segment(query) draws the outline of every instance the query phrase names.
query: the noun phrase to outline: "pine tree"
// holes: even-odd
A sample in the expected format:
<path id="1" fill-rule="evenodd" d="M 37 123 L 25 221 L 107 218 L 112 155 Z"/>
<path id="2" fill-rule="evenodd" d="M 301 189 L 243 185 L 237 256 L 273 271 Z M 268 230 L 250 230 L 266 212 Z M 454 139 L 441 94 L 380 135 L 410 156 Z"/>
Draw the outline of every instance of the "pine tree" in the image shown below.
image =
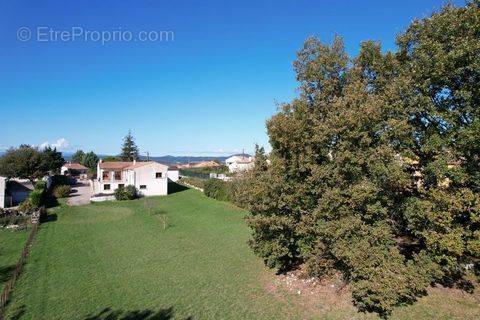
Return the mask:
<path id="1" fill-rule="evenodd" d="M 139 150 L 135 143 L 134 139 L 130 131 L 129 131 L 127 135 L 125 137 L 123 141 L 122 151 L 120 156 L 123 161 L 129 161 L 138 160 L 139 158 Z"/>

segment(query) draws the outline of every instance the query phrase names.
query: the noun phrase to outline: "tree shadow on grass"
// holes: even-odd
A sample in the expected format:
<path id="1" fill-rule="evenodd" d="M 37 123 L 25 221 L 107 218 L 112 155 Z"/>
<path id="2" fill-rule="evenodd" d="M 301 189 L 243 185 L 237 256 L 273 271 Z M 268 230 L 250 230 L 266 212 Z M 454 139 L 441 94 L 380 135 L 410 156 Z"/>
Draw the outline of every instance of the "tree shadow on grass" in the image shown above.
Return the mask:
<path id="1" fill-rule="evenodd" d="M 8 319 L 13 320 L 18 320 L 22 318 L 22 317 L 25 313 L 25 305 L 21 305 L 21 306 L 15 309 L 12 315 L 9 316 Z"/>
<path id="2" fill-rule="evenodd" d="M 189 189 L 187 187 L 172 181 L 169 181 L 168 184 L 168 194 L 171 194 L 184 191 Z"/>
<path id="3" fill-rule="evenodd" d="M 0 267 L 0 284 L 1 284 L 9 280 L 14 269 L 15 269 L 15 265 L 10 265 L 12 266 L 6 266 Z M 3 287 L 1 286 L 0 286 L 1 289 Z"/>
<path id="4" fill-rule="evenodd" d="M 171 308 L 162 309 L 158 311 L 148 310 L 135 310 L 131 311 L 117 310 L 113 310 L 110 308 L 106 308 L 101 311 L 97 314 L 88 316 L 83 320 L 168 320 L 173 319 L 174 313 L 173 307 L 169 307 Z M 194 320 L 191 316 L 184 319 L 185 320 Z"/>
<path id="5" fill-rule="evenodd" d="M 41 222 L 44 223 L 53 222 L 57 221 L 58 217 L 56 213 L 48 213 L 47 215 L 43 216 Z"/>
<path id="6" fill-rule="evenodd" d="M 47 209 L 59 206 L 59 202 L 58 202 L 57 198 L 52 195 L 48 194 L 45 198 L 44 205 L 45 203 L 45 208 L 47 208 Z"/>

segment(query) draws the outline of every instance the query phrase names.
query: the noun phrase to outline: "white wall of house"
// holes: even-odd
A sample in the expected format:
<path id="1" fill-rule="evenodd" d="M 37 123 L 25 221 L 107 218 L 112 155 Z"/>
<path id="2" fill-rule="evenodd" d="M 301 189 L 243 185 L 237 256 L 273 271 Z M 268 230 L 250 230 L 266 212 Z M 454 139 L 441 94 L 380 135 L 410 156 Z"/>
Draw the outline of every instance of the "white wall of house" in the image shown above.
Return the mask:
<path id="1" fill-rule="evenodd" d="M 167 175 L 167 176 L 171 181 L 175 182 L 179 180 L 179 170 L 168 170 Z"/>
<path id="2" fill-rule="evenodd" d="M 115 171 L 108 171 L 108 179 L 103 180 L 104 170 L 97 165 L 98 180 L 93 182 L 93 192 L 96 194 L 102 193 L 103 194 L 113 194 L 115 190 L 121 186 L 134 185 L 142 195 L 148 196 L 155 195 L 168 195 L 168 178 L 167 174 L 168 170 L 168 166 L 153 162 L 152 162 L 133 169 L 123 170 L 121 172 L 121 180 L 115 179 Z M 158 172 L 161 177 L 160 178 L 156 178 Z M 109 185 L 109 189 L 105 189 L 106 185 Z"/>
<path id="3" fill-rule="evenodd" d="M 235 155 L 230 157 L 225 160 L 225 163 L 227 166 L 233 163 L 239 162 L 252 161 L 253 159 L 253 157 L 246 155 Z"/>
<path id="4" fill-rule="evenodd" d="M 233 173 L 236 172 L 241 172 L 249 170 L 253 168 L 254 164 L 253 162 L 247 163 L 240 162 L 242 163 L 240 163 L 236 162 L 235 162 L 228 164 L 229 172 Z"/>
<path id="5" fill-rule="evenodd" d="M 2 177 L 0 177 L 0 208 L 5 208 L 6 204 L 6 198 L 5 200 L 6 192 L 6 178 Z"/>
<path id="6" fill-rule="evenodd" d="M 98 176 L 100 180 L 98 184 L 95 184 L 94 193 L 113 194 L 115 190 L 121 186 L 133 185 L 134 183 L 133 179 L 128 179 L 130 171 L 126 170 L 127 171 L 121 171 L 121 179 L 119 180 L 115 179 L 115 171 L 105 171 L 108 175 L 108 179 L 103 179 L 104 171 L 105 170 L 97 168 L 98 172 L 99 172 Z M 107 190 L 105 186 L 110 186 Z"/>
<path id="7" fill-rule="evenodd" d="M 135 186 L 139 191 L 143 195 L 147 196 L 156 195 L 168 195 L 168 166 L 164 165 L 154 162 L 151 163 L 134 169 L 135 179 Z M 161 178 L 157 178 L 157 173 L 161 174 Z"/>

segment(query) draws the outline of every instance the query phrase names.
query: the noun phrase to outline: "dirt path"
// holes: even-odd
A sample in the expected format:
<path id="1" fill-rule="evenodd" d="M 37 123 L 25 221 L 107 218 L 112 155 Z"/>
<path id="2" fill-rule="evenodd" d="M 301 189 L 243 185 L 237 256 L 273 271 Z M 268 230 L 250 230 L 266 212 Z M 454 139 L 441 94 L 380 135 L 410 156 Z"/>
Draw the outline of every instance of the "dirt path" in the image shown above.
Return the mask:
<path id="1" fill-rule="evenodd" d="M 67 202 L 68 205 L 72 206 L 76 206 L 88 204 L 90 203 L 90 198 L 92 195 L 92 191 L 91 187 L 88 182 L 89 181 L 79 181 L 76 185 L 72 187 L 72 192 Z"/>

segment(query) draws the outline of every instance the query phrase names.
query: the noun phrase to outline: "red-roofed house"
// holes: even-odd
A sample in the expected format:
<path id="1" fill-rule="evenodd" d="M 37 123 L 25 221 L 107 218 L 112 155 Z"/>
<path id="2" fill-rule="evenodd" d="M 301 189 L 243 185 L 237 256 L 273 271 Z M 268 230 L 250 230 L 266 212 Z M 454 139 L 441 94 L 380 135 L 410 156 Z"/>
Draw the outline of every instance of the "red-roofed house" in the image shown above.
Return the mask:
<path id="1" fill-rule="evenodd" d="M 75 177 L 79 177 L 86 180 L 87 176 L 88 168 L 78 163 L 72 163 L 68 162 L 70 163 L 65 163 L 61 168 L 61 174 L 64 175 L 70 175 Z"/>

